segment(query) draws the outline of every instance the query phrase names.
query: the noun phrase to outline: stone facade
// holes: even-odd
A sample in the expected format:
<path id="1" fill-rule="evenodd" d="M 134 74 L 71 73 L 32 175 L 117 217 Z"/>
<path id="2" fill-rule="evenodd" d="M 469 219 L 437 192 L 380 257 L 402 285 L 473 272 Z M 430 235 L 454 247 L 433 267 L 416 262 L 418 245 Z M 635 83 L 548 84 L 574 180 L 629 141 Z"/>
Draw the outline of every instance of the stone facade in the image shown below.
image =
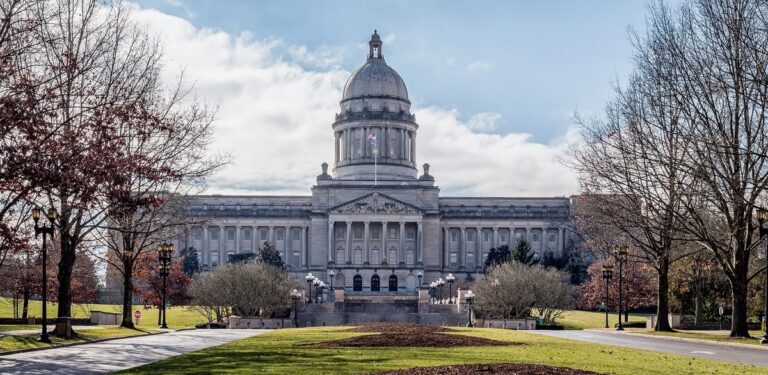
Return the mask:
<path id="1" fill-rule="evenodd" d="M 416 165 L 416 134 L 419 126 L 411 113 L 407 90 L 401 77 L 384 62 L 380 37 L 375 32 L 371 39 L 368 59 L 348 80 L 340 103 L 341 111 L 331 126 L 334 136 L 335 158 L 332 175 L 324 162 L 309 196 L 232 196 L 208 195 L 196 197 L 191 207 L 191 213 L 204 219 L 205 225 L 194 229 L 178 244 L 183 247 L 195 247 L 200 253 L 200 263 L 210 268 L 225 263 L 229 254 L 255 251 L 263 241 L 273 241 L 289 269 L 300 280 L 310 272 L 331 284 L 327 271 L 335 270 L 334 287 L 344 287 L 347 292 L 382 293 L 390 291 L 413 292 L 417 288 L 419 272 L 423 274 L 422 284 L 426 284 L 450 272 L 458 276 L 467 275 L 478 276 L 490 248 L 505 245 L 513 246 L 517 239 L 526 238 L 541 258 L 548 252 L 561 256 L 571 237 L 569 227 L 571 199 L 564 197 L 524 198 L 502 197 L 482 198 L 441 197 L 426 163 L 419 177 Z"/>

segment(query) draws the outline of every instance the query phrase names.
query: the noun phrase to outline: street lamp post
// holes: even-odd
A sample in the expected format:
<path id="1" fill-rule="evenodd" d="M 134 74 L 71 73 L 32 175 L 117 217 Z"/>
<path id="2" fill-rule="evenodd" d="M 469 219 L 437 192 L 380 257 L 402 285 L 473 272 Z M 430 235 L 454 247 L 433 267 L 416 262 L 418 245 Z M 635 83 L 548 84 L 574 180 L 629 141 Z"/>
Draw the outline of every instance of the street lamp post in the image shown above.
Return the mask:
<path id="1" fill-rule="evenodd" d="M 435 303 L 436 297 L 437 299 L 436 293 L 437 283 L 433 281 L 433 282 L 430 283 L 430 291 L 431 303 Z"/>
<path id="2" fill-rule="evenodd" d="M 312 303 L 312 285 L 313 281 L 315 278 L 310 271 L 305 277 L 305 279 L 307 283 L 307 290 L 308 294 L 307 303 Z"/>
<path id="3" fill-rule="evenodd" d="M 161 309 L 162 317 L 162 323 L 161 328 L 167 329 L 166 311 L 167 299 L 167 280 L 169 273 L 171 257 L 175 246 L 171 243 L 158 245 L 158 250 L 160 267 L 159 271 L 162 278 L 162 311 Z"/>
<path id="4" fill-rule="evenodd" d="M 609 328 L 609 311 L 608 307 L 609 301 L 609 282 L 613 276 L 613 266 L 607 264 L 603 266 L 602 275 L 605 282 L 605 328 Z"/>
<path id="5" fill-rule="evenodd" d="M 439 303 L 442 304 L 443 304 L 443 287 L 446 281 L 441 278 L 440 277 L 437 281 L 437 285 L 439 286 Z"/>
<path id="6" fill-rule="evenodd" d="M 446 281 L 448 282 L 449 286 L 449 304 L 451 304 L 453 303 L 452 294 L 452 285 L 455 280 L 455 276 L 451 273 L 449 273 L 446 277 Z"/>
<path id="7" fill-rule="evenodd" d="M 624 330 L 621 320 L 622 320 L 623 298 L 623 276 L 622 272 L 623 268 L 623 263 L 626 262 L 628 251 L 628 246 L 624 245 L 620 245 L 616 251 L 619 264 L 619 297 L 618 320 L 618 325 L 616 330 Z"/>
<path id="8" fill-rule="evenodd" d="M 329 273 L 329 279 L 330 283 L 328 295 L 328 299 L 327 297 L 328 302 L 335 302 L 335 292 L 333 286 L 333 281 L 335 274 L 334 270 L 330 270 Z"/>
<path id="9" fill-rule="evenodd" d="M 321 280 L 317 278 L 313 278 L 315 279 L 312 281 L 313 286 L 314 284 L 315 292 L 315 298 L 314 302 L 316 303 L 320 303 L 318 302 L 319 300 L 320 286 Z"/>
<path id="10" fill-rule="evenodd" d="M 765 286 L 764 289 L 764 316 L 763 320 L 765 325 L 765 333 L 761 341 L 761 344 L 768 344 L 768 321 L 765 320 L 768 319 L 768 266 L 766 268 Z M 768 235 L 768 228 L 764 228 L 764 223 L 768 214 L 765 209 L 759 208 L 757 210 L 757 219 L 759 223 L 759 235 L 761 239 L 765 239 Z M 766 244 L 766 261 L 768 265 L 768 243 L 768 241 Z"/>
<path id="11" fill-rule="evenodd" d="M 47 269 L 46 271 L 47 259 L 46 238 L 49 234 L 53 239 L 54 231 L 54 222 L 58 216 L 58 213 L 55 208 L 50 208 L 47 213 L 47 217 L 50 223 L 51 224 L 39 226 L 39 220 L 41 213 L 40 209 L 36 208 L 32 208 L 32 216 L 34 223 L 34 227 L 36 238 L 39 234 L 43 234 L 42 251 L 42 312 L 41 335 L 38 342 L 51 343 L 47 330 Z"/>
<path id="12" fill-rule="evenodd" d="M 417 273 L 418 283 L 417 290 L 419 290 L 420 289 L 422 285 L 423 273 L 422 271 L 418 271 Z"/>
<path id="13" fill-rule="evenodd" d="M 297 289 L 293 289 L 290 295 L 293 303 L 294 313 L 294 327 L 298 327 L 297 315 L 298 313 L 297 305 L 300 298 L 301 298 L 301 294 Z"/>
<path id="14" fill-rule="evenodd" d="M 467 304 L 468 304 L 468 327 L 474 327 L 472 320 L 473 307 L 473 303 L 475 296 L 472 290 L 468 290 L 465 296 Z"/>

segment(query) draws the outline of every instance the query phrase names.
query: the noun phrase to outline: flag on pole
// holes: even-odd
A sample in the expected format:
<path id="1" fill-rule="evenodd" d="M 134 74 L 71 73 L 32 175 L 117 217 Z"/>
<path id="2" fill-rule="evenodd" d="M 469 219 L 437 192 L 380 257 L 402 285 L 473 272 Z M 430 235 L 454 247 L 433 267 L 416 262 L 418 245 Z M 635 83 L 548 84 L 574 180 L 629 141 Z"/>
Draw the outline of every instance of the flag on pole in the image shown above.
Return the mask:
<path id="1" fill-rule="evenodd" d="M 376 147 L 376 134 L 372 132 L 368 135 L 368 139 L 371 145 L 371 146 Z"/>

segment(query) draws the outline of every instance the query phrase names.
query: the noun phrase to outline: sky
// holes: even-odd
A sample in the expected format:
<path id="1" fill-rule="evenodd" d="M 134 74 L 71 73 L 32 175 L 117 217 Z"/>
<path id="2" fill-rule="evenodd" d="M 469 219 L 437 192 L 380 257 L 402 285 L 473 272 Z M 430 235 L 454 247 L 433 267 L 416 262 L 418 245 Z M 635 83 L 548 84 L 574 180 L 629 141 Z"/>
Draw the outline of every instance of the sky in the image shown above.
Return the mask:
<path id="1" fill-rule="evenodd" d="M 375 28 L 382 36 L 384 58 L 404 78 L 420 128 L 417 143 L 418 164 L 429 162 L 442 196 L 565 196 L 579 192 L 575 176 L 564 164 L 568 147 L 579 141 L 573 115 L 600 116 L 616 82 L 621 82 L 631 69 L 632 46 L 628 34 L 629 27 L 642 28 L 647 1 L 375 1 L 235 1 L 135 0 L 135 18 L 163 40 L 169 85 L 182 72 L 202 100 L 219 106 L 212 152 L 232 154 L 233 162 L 210 179 L 208 193 L 237 194 L 308 194 L 323 161 L 333 162 L 331 122 L 338 109 L 341 89 L 350 72 L 364 62 L 368 41 Z"/>

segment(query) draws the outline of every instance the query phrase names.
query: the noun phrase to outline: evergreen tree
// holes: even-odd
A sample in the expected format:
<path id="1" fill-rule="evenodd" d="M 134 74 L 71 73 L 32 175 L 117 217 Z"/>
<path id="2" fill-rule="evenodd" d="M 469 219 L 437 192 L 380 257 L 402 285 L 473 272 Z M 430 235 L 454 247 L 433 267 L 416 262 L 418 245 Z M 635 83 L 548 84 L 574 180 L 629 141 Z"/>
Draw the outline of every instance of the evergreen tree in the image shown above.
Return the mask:
<path id="1" fill-rule="evenodd" d="M 538 260 L 534 258 L 535 254 L 532 252 L 530 244 L 526 240 L 521 238 L 518 242 L 514 250 L 511 254 L 511 259 L 526 265 L 534 265 L 538 263 Z"/>
<path id="2" fill-rule="evenodd" d="M 246 263 L 254 261 L 256 257 L 256 254 L 252 252 L 244 252 L 246 253 L 230 254 L 228 258 L 228 263 Z"/>
<path id="3" fill-rule="evenodd" d="M 199 265 L 198 254 L 197 250 L 193 247 L 189 247 L 181 250 L 181 255 L 183 259 L 183 272 L 190 276 L 199 271 Z"/>
<path id="4" fill-rule="evenodd" d="M 280 269 L 284 269 L 285 265 L 279 253 L 272 242 L 266 241 L 263 245 L 259 247 L 257 254 L 257 260 L 263 264 L 270 265 L 276 267 Z"/>
<path id="5" fill-rule="evenodd" d="M 508 262 L 510 259 L 510 251 L 509 246 L 503 245 L 498 248 L 490 248 L 489 252 L 485 261 L 485 268 L 486 270 L 490 267 Z"/>

